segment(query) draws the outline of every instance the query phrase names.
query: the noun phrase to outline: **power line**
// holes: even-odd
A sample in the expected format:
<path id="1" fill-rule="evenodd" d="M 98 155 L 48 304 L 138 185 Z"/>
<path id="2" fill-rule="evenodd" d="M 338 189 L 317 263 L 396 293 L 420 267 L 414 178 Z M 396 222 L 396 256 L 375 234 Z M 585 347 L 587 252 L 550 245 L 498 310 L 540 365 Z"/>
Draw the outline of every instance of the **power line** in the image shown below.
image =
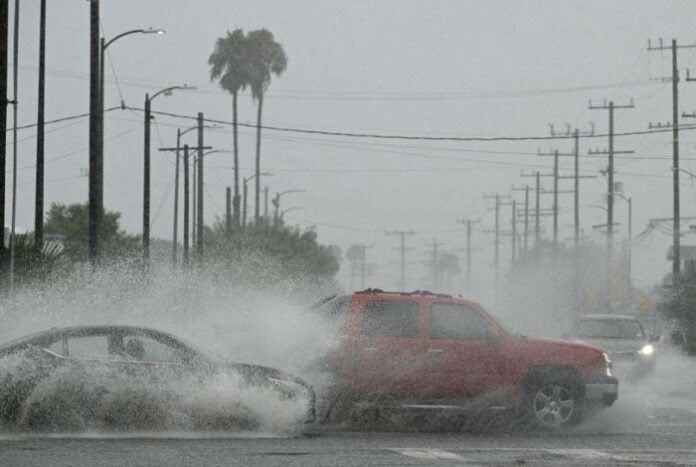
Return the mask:
<path id="1" fill-rule="evenodd" d="M 89 117 L 90 113 L 89 112 L 63 117 L 57 119 L 45 121 L 44 124 L 47 125 L 67 121 L 74 120 L 82 118 Z M 16 127 L 18 131 L 21 130 L 33 128 L 37 127 L 38 123 L 34 123 Z M 104 113 L 110 112 L 114 110 L 122 109 L 125 107 L 119 106 L 116 106 L 104 109 Z M 6 132 L 8 132 L 12 129 L 6 129 Z"/>
<path id="2" fill-rule="evenodd" d="M 308 134 L 356 138 L 367 138 L 389 140 L 451 141 L 456 142 L 531 141 L 566 140 L 574 139 L 572 135 L 528 136 L 507 136 L 485 137 L 480 136 L 468 137 L 442 136 L 412 135 L 404 135 L 348 132 L 317 130 L 269 125 L 260 125 L 263 130 L 291 133 Z M 631 136 L 647 134 L 671 132 L 671 129 L 659 128 L 618 133 L 614 133 L 614 137 L 621 136 Z M 157 111 L 152 111 L 153 114 L 174 118 L 190 120 L 196 120 L 196 117 L 171 112 Z M 227 125 L 232 125 L 232 121 L 206 118 L 204 122 Z M 257 128 L 257 124 L 245 123 L 238 123 L 238 127 Z M 587 137 L 593 138 L 608 137 L 609 133 L 598 133 Z M 691 130 L 696 129 L 696 124 L 680 128 L 684 130 Z M 142 108 L 126 106 L 126 109 L 143 112 Z"/>

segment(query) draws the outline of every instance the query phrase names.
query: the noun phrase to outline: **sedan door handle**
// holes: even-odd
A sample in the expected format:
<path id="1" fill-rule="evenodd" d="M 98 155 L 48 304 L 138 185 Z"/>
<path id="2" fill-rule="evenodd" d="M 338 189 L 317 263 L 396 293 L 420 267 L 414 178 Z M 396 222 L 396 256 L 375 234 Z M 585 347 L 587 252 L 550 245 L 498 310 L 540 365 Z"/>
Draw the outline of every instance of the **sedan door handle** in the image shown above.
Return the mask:
<path id="1" fill-rule="evenodd" d="M 428 351 L 430 353 L 442 353 L 443 351 L 443 349 L 437 348 L 429 348 Z"/>
<path id="2" fill-rule="evenodd" d="M 377 351 L 377 348 L 375 347 L 363 347 L 362 349 L 363 351 L 372 352 Z"/>

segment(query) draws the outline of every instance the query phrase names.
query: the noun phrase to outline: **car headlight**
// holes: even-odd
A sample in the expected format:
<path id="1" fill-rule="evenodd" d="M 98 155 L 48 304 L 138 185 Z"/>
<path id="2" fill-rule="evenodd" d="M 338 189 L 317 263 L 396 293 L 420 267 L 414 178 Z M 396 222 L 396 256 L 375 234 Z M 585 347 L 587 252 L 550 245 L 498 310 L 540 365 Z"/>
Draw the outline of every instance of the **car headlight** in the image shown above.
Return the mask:
<path id="1" fill-rule="evenodd" d="M 603 356 L 605 361 L 606 373 L 608 376 L 612 376 L 612 371 L 611 373 L 612 366 L 612 362 L 606 352 L 603 352 Z"/>
<path id="2" fill-rule="evenodd" d="M 641 348 L 638 352 L 640 355 L 645 356 L 649 356 L 653 354 L 654 352 L 654 348 L 651 344 L 647 344 Z"/>

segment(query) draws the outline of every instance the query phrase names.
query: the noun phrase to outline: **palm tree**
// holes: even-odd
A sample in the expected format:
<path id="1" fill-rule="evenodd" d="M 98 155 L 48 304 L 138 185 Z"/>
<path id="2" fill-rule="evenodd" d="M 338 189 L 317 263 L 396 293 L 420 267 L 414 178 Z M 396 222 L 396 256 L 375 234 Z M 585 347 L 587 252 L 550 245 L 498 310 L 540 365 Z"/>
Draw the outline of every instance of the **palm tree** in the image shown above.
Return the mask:
<path id="1" fill-rule="evenodd" d="M 234 195 L 233 199 L 234 225 L 240 226 L 240 203 L 239 182 L 237 104 L 238 93 L 246 88 L 250 84 L 247 71 L 248 65 L 246 50 L 246 38 L 242 29 L 237 29 L 232 32 L 228 31 L 226 36 L 218 38 L 215 44 L 214 50 L 209 59 L 211 81 L 218 80 L 221 87 L 232 94 L 233 100 L 233 122 L 234 156 Z"/>
<path id="2" fill-rule="evenodd" d="M 283 73 L 287 66 L 287 58 L 282 46 L 274 40 L 273 33 L 264 29 L 249 32 L 246 39 L 248 64 L 249 83 L 254 101 L 258 101 L 256 154 L 255 173 L 255 223 L 259 223 L 260 203 L 260 153 L 263 98 L 271 80 L 272 74 L 279 76 Z"/>

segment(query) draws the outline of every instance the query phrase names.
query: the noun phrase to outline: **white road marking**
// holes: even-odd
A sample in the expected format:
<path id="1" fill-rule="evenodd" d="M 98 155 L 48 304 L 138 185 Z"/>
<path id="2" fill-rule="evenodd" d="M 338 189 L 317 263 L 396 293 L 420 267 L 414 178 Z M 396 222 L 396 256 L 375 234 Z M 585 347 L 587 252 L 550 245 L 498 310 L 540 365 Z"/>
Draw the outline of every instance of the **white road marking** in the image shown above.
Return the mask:
<path id="1" fill-rule="evenodd" d="M 437 449 L 419 448 L 389 448 L 389 449 L 405 456 L 419 459 L 434 460 L 453 460 L 462 462 L 466 462 L 466 459 L 454 453 Z"/>
<path id="2" fill-rule="evenodd" d="M 597 460 L 604 459 L 616 459 L 616 456 L 602 451 L 591 449 L 544 449 L 545 452 L 575 459 Z"/>

